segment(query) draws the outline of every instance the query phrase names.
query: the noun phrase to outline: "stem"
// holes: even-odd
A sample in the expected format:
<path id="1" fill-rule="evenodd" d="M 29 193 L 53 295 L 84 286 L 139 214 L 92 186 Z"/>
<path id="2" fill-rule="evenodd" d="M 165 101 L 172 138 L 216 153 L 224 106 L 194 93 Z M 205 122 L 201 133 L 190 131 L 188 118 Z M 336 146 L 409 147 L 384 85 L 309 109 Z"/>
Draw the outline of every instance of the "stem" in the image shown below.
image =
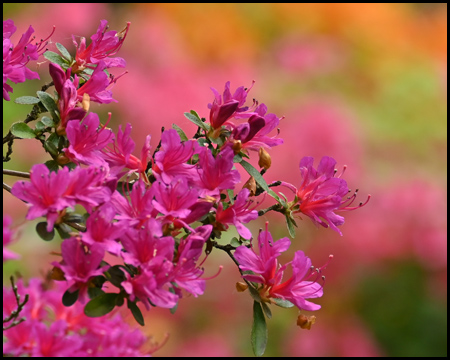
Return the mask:
<path id="1" fill-rule="evenodd" d="M 76 223 L 64 221 L 64 223 L 73 228 L 81 232 L 86 232 L 86 227 L 82 225 Z"/>
<path id="2" fill-rule="evenodd" d="M 281 205 L 279 204 L 275 204 L 265 209 L 261 210 L 258 211 L 258 216 L 261 216 L 268 212 L 273 210 L 274 211 L 278 212 L 283 213 L 283 209 Z"/>
<path id="3" fill-rule="evenodd" d="M 3 174 L 5 175 L 18 176 L 16 177 L 28 178 L 29 180 L 30 176 L 30 173 L 23 172 L 12 170 L 7 169 L 3 169 Z"/>
<path id="4" fill-rule="evenodd" d="M 7 162 L 11 159 L 10 156 L 12 153 L 12 149 L 13 141 L 16 139 L 21 139 L 17 137 L 16 137 L 9 131 L 7 135 L 3 137 L 3 144 L 7 143 L 8 144 L 8 148 L 7 153 L 5 157 L 3 157 L 3 162 Z M 31 111 L 27 116 L 27 118 L 22 122 L 26 124 L 34 120 L 36 120 L 41 113 L 45 112 L 45 110 L 42 110 L 39 104 L 40 103 L 34 105 Z M 45 91 L 50 87 L 54 85 L 53 80 L 51 83 L 45 84 L 41 87 L 41 91 Z"/>
<path id="5" fill-rule="evenodd" d="M 3 319 L 3 324 L 4 324 L 12 320 L 14 321 L 9 325 L 3 327 L 3 331 L 4 331 L 18 325 L 19 324 L 24 321 L 25 321 L 25 317 L 18 320 L 17 319 L 24 306 L 27 302 L 29 299 L 29 295 L 27 294 L 25 295 L 24 300 L 23 302 L 20 302 L 20 295 L 18 294 L 18 290 L 16 285 L 15 285 L 13 276 L 11 276 L 10 279 L 12 287 L 15 297 L 17 305 L 17 309 L 12 311 L 10 315 L 7 317 Z"/>
<path id="6" fill-rule="evenodd" d="M 9 192 L 10 194 L 11 192 L 11 187 L 5 183 L 3 183 L 3 189 Z"/>
<path id="7" fill-rule="evenodd" d="M 242 270 L 240 269 L 239 264 L 231 252 L 231 251 L 236 249 L 236 248 L 229 244 L 225 245 L 220 245 L 215 241 L 212 242 L 214 248 L 217 248 L 226 252 L 237 266 L 239 271 L 242 274 L 240 275 L 244 275 Z"/>

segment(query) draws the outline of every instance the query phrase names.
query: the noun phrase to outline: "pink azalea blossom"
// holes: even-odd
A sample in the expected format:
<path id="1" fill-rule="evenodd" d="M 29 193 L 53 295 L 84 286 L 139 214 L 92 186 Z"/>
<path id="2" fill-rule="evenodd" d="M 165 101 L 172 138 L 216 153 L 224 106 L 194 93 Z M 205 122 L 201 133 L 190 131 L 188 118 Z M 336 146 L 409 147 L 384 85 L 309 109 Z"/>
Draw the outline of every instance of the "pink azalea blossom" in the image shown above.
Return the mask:
<path id="1" fill-rule="evenodd" d="M 252 115 L 247 122 L 237 126 L 233 131 L 229 140 L 232 144 L 236 140 L 240 141 L 240 148 L 250 150 L 258 151 L 261 147 L 268 148 L 283 144 L 283 140 L 275 137 L 266 136 L 278 126 L 281 119 L 274 114 L 266 114 L 267 108 L 265 104 L 260 104 L 255 110 L 256 115 Z"/>
<path id="2" fill-rule="evenodd" d="M 80 233 L 82 242 L 90 247 L 95 244 L 99 245 L 100 247 L 114 255 L 119 256 L 122 247 L 117 240 L 124 234 L 127 229 L 127 224 L 119 222 L 112 222 L 115 216 L 115 209 L 108 203 L 106 203 L 96 211 L 89 216 L 86 222 L 86 232 Z"/>
<path id="3" fill-rule="evenodd" d="M 245 227 L 242 223 L 247 223 L 257 218 L 259 213 L 255 210 L 249 208 L 252 202 L 248 200 L 250 192 L 247 188 L 243 188 L 238 194 L 236 199 L 233 205 L 229 206 L 227 209 L 223 210 L 223 204 L 219 202 L 216 214 L 216 222 L 225 226 L 225 230 L 228 228 L 227 224 L 233 224 L 236 228 L 240 236 L 246 239 L 250 239 L 252 235 L 249 229 Z"/>
<path id="4" fill-rule="evenodd" d="M 177 263 L 172 274 L 172 280 L 181 288 L 187 291 L 196 297 L 203 294 L 205 287 L 205 279 L 199 278 L 203 275 L 204 271 L 197 263 L 198 259 L 202 254 L 204 244 L 209 237 L 212 230 L 212 225 L 206 225 L 196 229 L 196 232 L 189 235 L 186 239 L 182 239 L 178 247 Z"/>
<path id="5" fill-rule="evenodd" d="M 32 43 L 36 37 L 32 36 L 34 30 L 32 26 L 29 26 L 28 30 L 22 35 L 18 43 L 15 46 L 10 39 L 10 38 L 17 30 L 12 20 L 9 19 L 3 22 L 3 98 L 8 101 L 10 100 L 9 92 L 13 93 L 13 88 L 8 84 L 6 83 L 8 79 L 16 84 L 24 82 L 28 79 L 39 79 L 38 73 L 30 70 L 26 66 L 30 60 L 37 60 L 40 55 L 45 51 L 45 47 L 48 39 L 53 33 L 53 32 L 45 39 L 33 45 Z"/>
<path id="6" fill-rule="evenodd" d="M 152 186 L 154 192 L 155 200 L 152 201 L 154 208 L 164 215 L 174 217 L 187 217 L 191 211 L 188 209 L 198 201 L 198 192 L 196 189 L 189 186 L 186 179 L 179 177 L 174 179 L 168 186 L 158 181 L 154 182 Z"/>
<path id="7" fill-rule="evenodd" d="M 51 264 L 65 272 L 64 273 L 64 277 L 68 283 L 68 290 L 72 292 L 79 290 L 79 298 L 82 302 L 86 299 L 89 282 L 93 277 L 104 274 L 102 273 L 107 270 L 108 266 L 99 267 L 104 255 L 104 251 L 100 245 L 92 244 L 89 248 L 89 252 L 86 252 L 82 244 L 75 238 L 69 238 L 71 239 L 64 240 L 61 246 L 63 259 L 62 263 L 54 262 Z"/>
<path id="8" fill-rule="evenodd" d="M 215 98 L 212 104 L 208 104 L 208 108 L 210 109 L 210 122 L 213 129 L 218 129 L 223 125 L 230 124 L 230 120 L 234 118 L 249 118 L 253 113 L 249 111 L 249 107 L 244 106 L 248 93 L 253 86 L 254 82 L 252 84 L 248 89 L 243 86 L 237 88 L 233 95 L 231 94 L 230 87 L 230 82 L 228 81 L 225 85 L 223 95 L 220 95 L 216 89 L 212 88 Z"/>
<path id="9" fill-rule="evenodd" d="M 112 194 L 111 203 L 115 208 L 117 213 L 116 219 L 127 223 L 129 227 L 141 226 L 157 213 L 152 204 L 153 194 L 153 187 L 147 188 L 141 179 L 134 183 L 131 191 L 129 191 L 129 199 L 116 191 Z M 125 191 L 125 185 L 124 187 L 124 193 Z"/>
<path id="10" fill-rule="evenodd" d="M 4 215 L 3 218 L 3 262 L 7 261 L 8 260 L 16 259 L 20 258 L 20 256 L 6 248 L 4 247 L 10 244 L 13 240 L 13 233 L 10 228 L 12 221 L 11 217 L 7 215 Z"/>
<path id="11" fill-rule="evenodd" d="M 169 291 L 170 286 L 168 281 L 173 270 L 173 264 L 164 257 L 156 255 L 145 266 L 140 268 L 140 273 L 132 277 L 127 273 L 125 273 L 127 280 L 123 281 L 122 285 L 125 290 L 130 296 L 130 301 L 141 300 L 148 311 L 150 307 L 150 303 L 156 306 L 167 308 L 173 308 L 176 304 L 178 300 L 178 296 Z"/>
<path id="12" fill-rule="evenodd" d="M 161 225 L 156 219 L 149 219 L 143 226 L 138 229 L 130 228 L 125 234 L 121 236 L 121 241 L 124 250 L 121 254 L 125 263 L 130 264 L 136 267 L 143 266 L 149 263 L 155 256 L 159 256 L 171 261 L 172 261 L 175 248 L 175 243 L 173 238 L 168 236 L 163 237 Z"/>
<path id="13" fill-rule="evenodd" d="M 201 189 L 200 196 L 205 197 L 205 196 L 218 197 L 221 190 L 230 189 L 234 189 L 235 185 L 240 181 L 240 174 L 236 169 L 232 171 L 234 154 L 231 148 L 225 148 L 217 154 L 216 159 L 208 148 L 201 147 L 199 153 L 198 169 L 199 175 L 198 188 Z"/>
<path id="14" fill-rule="evenodd" d="M 5 331 L 3 349 L 4 354 L 20 357 L 26 356 L 73 357 L 93 357 L 130 356 L 134 357 L 148 355 L 141 350 L 143 345 L 149 341 L 139 328 L 132 328 L 121 314 L 121 310 L 117 309 L 106 315 L 98 318 L 87 317 L 84 313 L 84 305 L 78 302 L 69 307 L 62 305 L 61 299 L 66 289 L 64 282 L 46 282 L 44 287 L 43 281 L 32 277 L 26 287 L 21 279 L 18 279 L 16 284 L 20 295 L 29 294 L 29 299 L 19 315 L 26 317 L 26 321 Z M 3 286 L 3 310 L 4 318 L 18 307 L 11 286 Z"/>
<path id="15" fill-rule="evenodd" d="M 258 289 L 261 299 L 266 302 L 270 302 L 272 298 L 287 300 L 291 302 L 301 310 L 313 311 L 320 309 L 320 305 L 314 304 L 305 299 L 321 297 L 323 294 L 323 286 L 316 281 L 321 279 L 320 273 L 324 266 L 319 269 L 314 269 L 311 265 L 311 260 L 301 251 L 297 251 L 294 256 L 294 260 L 282 266 L 278 264 L 278 256 L 289 248 L 291 241 L 287 238 L 283 238 L 275 242 L 267 228 L 266 222 L 266 230 L 260 232 L 258 239 L 259 255 L 255 252 L 254 248 L 248 248 L 245 246 L 241 246 L 236 249 L 234 256 L 239 263 L 239 267 L 244 271 L 252 271 L 254 274 L 246 274 L 242 277 L 251 282 L 261 284 Z M 289 264 L 292 268 L 292 277 L 282 283 L 283 273 Z"/>
<path id="16" fill-rule="evenodd" d="M 128 122 L 123 133 L 122 128 L 120 124 L 116 139 L 112 147 L 106 147 L 103 151 L 103 157 L 110 167 L 112 172 L 119 177 L 123 176 L 127 171 L 120 171 L 125 167 L 133 171 L 137 171 L 142 174 L 145 174 L 150 153 L 150 144 L 151 136 L 147 134 L 143 149 L 142 147 L 140 158 L 138 158 L 132 154 L 135 148 L 135 144 L 130 135 L 132 127 Z"/>
<path id="17" fill-rule="evenodd" d="M 107 20 L 101 20 L 96 33 L 91 36 L 91 43 L 86 48 L 86 39 L 82 36 L 79 46 L 74 36 L 72 36 L 73 42 L 77 49 L 75 57 L 77 70 L 81 71 L 87 68 L 94 68 L 93 64 L 97 64 L 101 61 L 104 62 L 107 68 L 116 67 L 125 67 L 125 60 L 119 57 L 111 58 L 114 55 L 119 51 L 128 33 L 130 22 L 127 22 L 127 26 L 119 34 L 115 31 L 107 31 L 108 27 Z"/>
<path id="18" fill-rule="evenodd" d="M 183 143 L 175 129 L 170 129 L 163 132 L 161 136 L 161 148 L 155 155 L 155 162 L 152 169 L 154 174 L 157 179 L 161 179 L 164 183 L 169 184 L 174 176 L 183 176 L 189 179 L 195 179 L 197 174 L 194 165 L 190 165 L 186 163 L 194 155 L 194 146 L 195 142 L 190 140 Z"/>
<path id="19" fill-rule="evenodd" d="M 99 168 L 82 168 L 78 167 L 72 171 L 65 167 L 56 172 L 50 172 L 48 168 L 43 164 L 38 164 L 33 166 L 30 172 L 30 182 L 23 181 L 19 181 L 14 184 L 12 188 L 11 193 L 18 198 L 27 202 L 30 207 L 26 217 L 29 221 L 41 216 L 47 216 L 47 232 L 51 230 L 61 214 L 62 210 L 68 207 L 74 207 L 76 203 L 83 206 L 91 213 L 92 207 L 97 206 L 109 200 L 111 195 L 111 190 L 106 181 L 106 173 L 104 169 Z"/>
<path id="20" fill-rule="evenodd" d="M 66 133 L 69 144 L 68 148 L 63 149 L 67 158 L 73 162 L 79 164 L 92 165 L 97 166 L 106 165 L 106 163 L 102 156 L 101 150 L 114 141 L 114 135 L 112 130 L 106 128 L 106 124 L 99 129 L 100 122 L 97 114 L 93 113 L 89 113 L 81 122 L 76 121 L 68 122 L 66 129 Z"/>
<path id="21" fill-rule="evenodd" d="M 67 125 L 70 120 L 81 120 L 85 116 L 86 112 L 80 105 L 78 98 L 77 87 L 71 79 L 70 77 L 71 69 L 68 69 L 66 73 L 59 65 L 50 62 L 49 67 L 49 72 L 53 80 L 56 92 L 57 92 L 59 97 L 57 105 L 58 107 L 60 118 L 60 123 L 57 130 L 61 131 L 66 128 Z M 74 81 L 78 82 L 76 75 L 75 74 Z"/>
<path id="22" fill-rule="evenodd" d="M 336 227 L 344 223 L 344 218 L 336 214 L 335 211 L 340 210 L 354 210 L 366 204 L 370 200 L 370 195 L 365 203 L 355 207 L 350 206 L 356 198 L 356 191 L 353 196 L 347 197 L 349 191 L 346 181 L 340 178 L 343 173 L 337 177 L 335 168 L 336 162 L 333 158 L 326 156 L 321 159 L 317 171 L 313 166 L 313 157 L 304 157 L 300 162 L 300 170 L 303 181 L 299 188 L 295 189 L 297 202 L 299 209 L 292 212 L 295 213 L 302 213 L 310 217 L 315 224 L 330 228 L 336 231 L 342 236 L 341 231 Z"/>

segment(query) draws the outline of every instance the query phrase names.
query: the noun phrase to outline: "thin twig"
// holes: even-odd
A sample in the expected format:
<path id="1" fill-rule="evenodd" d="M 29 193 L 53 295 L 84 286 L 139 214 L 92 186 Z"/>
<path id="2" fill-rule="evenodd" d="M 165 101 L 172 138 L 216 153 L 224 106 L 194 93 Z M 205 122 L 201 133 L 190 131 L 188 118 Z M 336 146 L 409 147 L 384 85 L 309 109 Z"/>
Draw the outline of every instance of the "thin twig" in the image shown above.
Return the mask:
<path id="1" fill-rule="evenodd" d="M 11 192 L 11 187 L 5 183 L 3 183 L 3 189 L 9 192 L 10 194 Z"/>
<path id="2" fill-rule="evenodd" d="M 16 177 L 28 178 L 29 180 L 30 176 L 30 173 L 17 171 L 13 170 L 5 169 L 3 169 L 3 174 L 5 175 L 18 176 Z"/>
<path id="3" fill-rule="evenodd" d="M 283 213 L 284 209 L 283 208 L 280 204 L 277 203 L 265 209 L 259 210 L 258 212 L 258 216 L 261 216 L 270 211 L 274 211 L 278 212 Z"/>
<path id="4" fill-rule="evenodd" d="M 15 297 L 17 305 L 17 309 L 13 310 L 9 316 L 3 319 L 3 324 L 4 324 L 12 320 L 13 320 L 13 322 L 7 326 L 3 326 L 3 331 L 7 330 L 17 325 L 26 320 L 25 318 L 17 319 L 24 306 L 28 301 L 29 299 L 29 295 L 27 294 L 25 295 L 24 300 L 23 302 L 20 302 L 20 295 L 18 294 L 18 290 L 16 285 L 15 285 L 13 276 L 11 276 L 10 279 L 12 287 Z"/>

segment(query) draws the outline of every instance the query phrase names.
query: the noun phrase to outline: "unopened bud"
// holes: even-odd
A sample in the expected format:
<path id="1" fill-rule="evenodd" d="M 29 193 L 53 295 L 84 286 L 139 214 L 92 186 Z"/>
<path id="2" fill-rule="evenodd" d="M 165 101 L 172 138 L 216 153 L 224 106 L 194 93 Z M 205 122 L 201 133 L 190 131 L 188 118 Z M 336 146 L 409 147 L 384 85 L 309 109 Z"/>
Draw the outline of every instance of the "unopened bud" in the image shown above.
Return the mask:
<path id="1" fill-rule="evenodd" d="M 51 272 L 50 277 L 52 280 L 61 281 L 65 280 L 64 272 L 59 268 L 54 266 Z"/>
<path id="2" fill-rule="evenodd" d="M 271 164 L 271 158 L 268 152 L 262 147 L 260 147 L 259 152 L 259 160 L 258 165 L 266 170 L 267 170 L 270 168 Z"/>
<path id="3" fill-rule="evenodd" d="M 237 282 L 236 284 L 236 288 L 238 292 L 244 292 L 248 287 L 248 285 L 246 283 L 242 282 Z"/>
<path id="4" fill-rule="evenodd" d="M 243 185 L 243 188 L 247 188 L 250 192 L 250 195 L 248 196 L 255 196 L 256 190 L 256 182 L 254 178 L 255 177 L 250 177 L 247 182 Z"/>
<path id="5" fill-rule="evenodd" d="M 70 159 L 66 157 L 67 156 L 63 153 L 60 153 L 57 157 L 57 159 L 56 160 L 59 165 L 64 165 L 69 163 L 70 161 Z"/>
<path id="6" fill-rule="evenodd" d="M 316 319 L 316 317 L 314 316 L 308 316 L 301 314 L 298 317 L 297 321 L 297 325 L 301 328 L 310 330 L 312 325 L 315 323 Z"/>
<path id="7" fill-rule="evenodd" d="M 84 92 L 83 97 L 81 104 L 82 108 L 87 112 L 89 111 L 90 105 L 90 98 L 89 94 L 85 93 Z"/>
<path id="8" fill-rule="evenodd" d="M 233 143 L 232 148 L 235 154 L 237 154 L 241 151 L 242 147 L 242 144 L 240 140 L 233 140 Z"/>

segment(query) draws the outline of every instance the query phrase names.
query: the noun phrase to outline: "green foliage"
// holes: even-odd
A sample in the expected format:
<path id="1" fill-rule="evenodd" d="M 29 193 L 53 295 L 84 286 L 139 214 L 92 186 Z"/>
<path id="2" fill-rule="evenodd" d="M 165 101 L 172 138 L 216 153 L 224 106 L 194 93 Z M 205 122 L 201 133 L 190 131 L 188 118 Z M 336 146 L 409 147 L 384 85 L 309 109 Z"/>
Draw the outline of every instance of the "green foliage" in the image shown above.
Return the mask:
<path id="1" fill-rule="evenodd" d="M 68 290 L 63 294 L 62 301 L 63 305 L 67 307 L 69 307 L 76 303 L 76 302 L 78 299 L 79 294 L 79 290 L 77 290 L 74 292 L 69 292 L 69 290 Z"/>
<path id="2" fill-rule="evenodd" d="M 266 348 L 268 337 L 268 332 L 266 323 L 263 311 L 259 302 L 254 301 L 253 308 L 253 322 L 251 335 L 251 339 L 252 347 L 253 351 L 256 356 L 262 356 L 264 353 Z"/>
<path id="3" fill-rule="evenodd" d="M 185 117 L 193 123 L 199 127 L 206 131 L 209 131 L 209 125 L 202 121 L 202 120 L 197 113 L 193 110 L 191 110 L 190 113 L 186 112 L 184 114 Z"/>
<path id="4" fill-rule="evenodd" d="M 28 139 L 35 138 L 36 135 L 33 129 L 32 129 L 26 124 L 22 122 L 18 122 L 18 123 L 13 124 L 10 130 L 13 135 L 19 138 L 24 139 Z"/>
<path id="5" fill-rule="evenodd" d="M 104 293 L 90 300 L 86 305 L 84 309 L 85 316 L 94 317 L 98 317 L 103 316 L 107 314 L 113 310 L 116 305 L 116 302 L 118 298 L 119 294 L 111 293 Z"/>

